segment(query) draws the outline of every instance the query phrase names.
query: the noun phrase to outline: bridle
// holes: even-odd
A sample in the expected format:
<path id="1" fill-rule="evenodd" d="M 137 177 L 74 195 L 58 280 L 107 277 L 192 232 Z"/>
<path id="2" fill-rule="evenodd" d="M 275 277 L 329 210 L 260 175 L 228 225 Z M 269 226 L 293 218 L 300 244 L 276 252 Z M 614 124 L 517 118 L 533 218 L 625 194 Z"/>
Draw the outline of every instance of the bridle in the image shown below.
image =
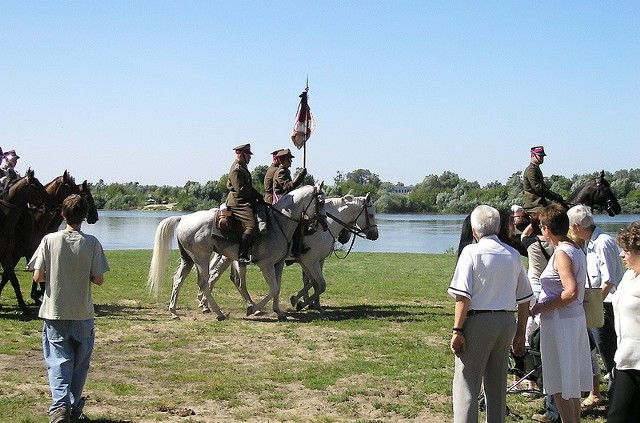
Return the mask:
<path id="1" fill-rule="evenodd" d="M 368 209 L 374 206 L 368 201 L 362 205 L 360 211 L 354 220 L 357 221 L 364 212 L 365 214 L 365 227 L 360 227 L 356 224 L 352 225 L 345 222 L 327 211 L 326 215 L 335 221 L 346 230 L 356 236 L 363 238 L 365 238 L 367 233 L 373 228 L 377 228 L 377 224 L 372 225 L 371 222 L 370 213 L 368 213 Z M 335 242 L 337 237 L 329 231 L 333 237 Z"/>
<path id="2" fill-rule="evenodd" d="M 374 205 L 369 201 L 365 201 L 360 211 L 354 220 L 356 222 L 364 212 L 365 214 L 365 228 L 360 227 L 356 224 L 352 225 L 345 222 L 328 212 L 326 213 L 328 218 L 329 217 L 334 220 L 348 232 L 354 235 L 354 236 L 351 240 L 349 247 L 346 253 L 343 257 L 338 256 L 337 251 L 340 250 L 335 248 L 335 243 L 338 237 L 329 230 L 329 232 L 333 238 L 334 246 L 333 252 L 336 257 L 340 259 L 345 259 L 350 253 L 355 242 L 355 237 L 366 238 L 366 234 L 373 228 L 377 228 L 377 224 L 372 225 L 370 218 L 371 214 L 367 211 Z"/>

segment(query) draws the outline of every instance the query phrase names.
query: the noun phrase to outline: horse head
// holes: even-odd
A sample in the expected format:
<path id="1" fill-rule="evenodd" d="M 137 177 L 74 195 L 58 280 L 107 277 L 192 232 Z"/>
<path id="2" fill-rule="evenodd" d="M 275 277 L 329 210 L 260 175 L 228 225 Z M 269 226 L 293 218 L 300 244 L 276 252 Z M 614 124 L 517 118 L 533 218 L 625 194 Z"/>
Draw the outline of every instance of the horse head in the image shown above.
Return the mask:
<path id="1" fill-rule="evenodd" d="M 370 193 L 367 193 L 365 197 L 354 197 L 353 201 L 361 208 L 357 216 L 355 223 L 363 234 L 364 233 L 367 239 L 372 240 L 377 240 L 379 235 L 376 220 L 376 213 L 375 206 L 372 200 Z"/>
<path id="2" fill-rule="evenodd" d="M 583 204 L 593 208 L 604 210 L 612 217 L 621 212 L 621 207 L 611 188 L 609 183 L 605 178 L 605 173 L 603 169 L 598 177 L 588 182 L 581 188 L 577 189 L 569 198 L 566 202 L 572 205 L 579 204 Z"/>
<path id="3" fill-rule="evenodd" d="M 44 206 L 46 210 L 54 210 L 55 206 L 51 198 L 42 184 L 35 176 L 35 173 L 30 167 L 26 172 L 24 177 L 17 180 L 9 189 L 9 191 L 5 199 L 9 202 L 19 207 L 31 205 L 38 207 Z"/>
<path id="4" fill-rule="evenodd" d="M 79 192 L 82 197 L 87 201 L 89 205 L 89 209 L 87 219 L 87 223 L 91 224 L 95 224 L 99 219 L 98 213 L 93 196 L 92 196 L 89 185 L 86 180 L 80 185 L 78 185 Z"/>
<path id="5" fill-rule="evenodd" d="M 71 176 L 66 169 L 64 173 L 45 185 L 45 189 L 56 203 L 60 206 L 64 200 L 64 199 L 73 194 L 81 194 L 72 176 Z"/>

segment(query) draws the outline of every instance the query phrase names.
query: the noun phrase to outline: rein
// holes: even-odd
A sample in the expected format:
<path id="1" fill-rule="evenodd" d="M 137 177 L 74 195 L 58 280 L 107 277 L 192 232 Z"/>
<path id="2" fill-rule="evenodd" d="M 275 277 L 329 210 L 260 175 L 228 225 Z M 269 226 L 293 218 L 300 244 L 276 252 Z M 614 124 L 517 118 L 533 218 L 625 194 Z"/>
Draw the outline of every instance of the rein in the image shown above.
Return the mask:
<path id="1" fill-rule="evenodd" d="M 288 216 L 278 209 L 274 208 L 272 204 L 267 204 L 268 208 L 272 209 L 272 212 L 281 216 L 299 225 L 304 222 L 312 223 L 316 225 L 319 219 L 319 211 L 320 207 L 318 199 L 319 194 L 317 189 L 318 188 L 314 187 L 313 195 L 306 207 L 302 210 L 300 219 Z M 304 217 L 307 211 L 312 204 L 312 201 L 315 205 L 316 213 L 314 218 L 306 220 Z M 286 238 L 282 225 L 280 224 L 279 220 L 275 219 L 277 225 L 283 235 Z"/>

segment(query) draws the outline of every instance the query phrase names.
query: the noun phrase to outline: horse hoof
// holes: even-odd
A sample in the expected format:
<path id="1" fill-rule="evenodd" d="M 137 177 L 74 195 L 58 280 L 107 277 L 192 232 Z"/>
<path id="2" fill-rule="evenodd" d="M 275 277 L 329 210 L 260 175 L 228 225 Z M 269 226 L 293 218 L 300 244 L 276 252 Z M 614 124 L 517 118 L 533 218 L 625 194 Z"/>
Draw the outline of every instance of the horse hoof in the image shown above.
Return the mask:
<path id="1" fill-rule="evenodd" d="M 307 305 L 303 302 L 299 302 L 295 304 L 296 310 L 297 311 L 302 311 L 306 306 Z"/>
<path id="2" fill-rule="evenodd" d="M 284 322 L 288 321 L 288 319 L 286 315 L 278 315 L 277 321 L 278 320 L 280 322 Z"/>
<path id="3" fill-rule="evenodd" d="M 290 300 L 292 307 L 296 307 L 297 303 L 298 303 L 297 298 L 295 295 L 292 295 L 290 298 Z"/>
<path id="4" fill-rule="evenodd" d="M 246 314 L 248 316 L 250 316 L 256 313 L 254 312 L 256 311 L 254 306 L 251 305 L 247 307 Z"/>
<path id="5" fill-rule="evenodd" d="M 171 319 L 174 320 L 180 320 L 180 318 L 177 314 L 172 312 L 171 315 Z"/>
<path id="6" fill-rule="evenodd" d="M 211 313 L 211 310 L 208 308 L 203 308 L 202 311 L 202 313 L 207 314 L 207 313 Z"/>
<path id="7" fill-rule="evenodd" d="M 217 318 L 218 321 L 223 321 L 227 319 L 228 318 L 228 314 L 224 315 L 226 314 L 220 314 L 222 315 L 218 315 Z"/>

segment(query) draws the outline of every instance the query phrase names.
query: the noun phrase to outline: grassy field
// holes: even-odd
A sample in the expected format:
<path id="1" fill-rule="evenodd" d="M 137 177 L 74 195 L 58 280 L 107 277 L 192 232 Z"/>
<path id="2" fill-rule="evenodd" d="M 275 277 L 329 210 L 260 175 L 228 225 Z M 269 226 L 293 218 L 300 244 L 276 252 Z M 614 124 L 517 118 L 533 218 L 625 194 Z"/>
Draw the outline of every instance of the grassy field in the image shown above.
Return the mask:
<path id="1" fill-rule="evenodd" d="M 231 282 L 225 276 L 213 290 L 223 310 L 230 313 L 229 321 L 218 322 L 212 314 L 202 314 L 197 308 L 195 278 L 192 273 L 181 292 L 179 303 L 180 320 L 170 320 L 167 308 L 175 254 L 159 299 L 148 296 L 145 284 L 151 251 L 108 251 L 107 255 L 112 269 L 102 287 L 95 287 L 97 340 L 86 389 L 87 403 L 85 411 L 94 421 L 105 422 L 437 422 L 451 421 L 451 390 L 453 357 L 448 348 L 454 301 L 445 293 L 456 261 L 454 255 L 385 254 L 353 253 L 345 260 L 329 259 L 324 269 L 329 288 L 322 298 L 326 313 L 292 311 L 287 298 L 300 287 L 300 271 L 297 265 L 285 268 L 282 292 L 282 307 L 289 310 L 289 322 L 277 322 L 275 314 L 268 309 L 260 316 L 245 317 L 245 307 Z M 41 321 L 23 317 L 17 308 L 11 287 L 6 287 L 0 298 L 0 422 L 46 422 L 49 394 L 40 342 Z M 542 401 L 515 394 L 507 396 L 510 412 L 507 421 L 529 421 L 532 414 L 541 411 Z M 256 266 L 249 267 L 249 290 L 255 300 L 267 290 Z M 605 407 L 584 413 L 584 422 L 605 422 Z M 18 272 L 26 295 L 30 286 L 30 273 Z"/>

